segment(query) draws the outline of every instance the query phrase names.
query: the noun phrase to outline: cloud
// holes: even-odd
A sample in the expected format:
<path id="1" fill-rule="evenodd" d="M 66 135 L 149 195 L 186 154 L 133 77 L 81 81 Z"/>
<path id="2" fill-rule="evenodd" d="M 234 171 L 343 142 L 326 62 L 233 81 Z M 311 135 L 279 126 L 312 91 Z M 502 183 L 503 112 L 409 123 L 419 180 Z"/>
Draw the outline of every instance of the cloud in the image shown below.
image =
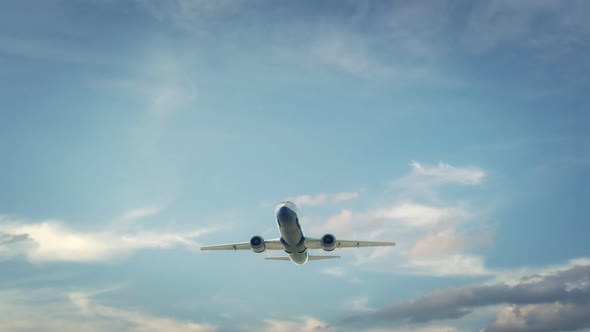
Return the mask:
<path id="1" fill-rule="evenodd" d="M 406 326 L 398 328 L 377 328 L 361 330 L 367 332 L 455 332 L 459 331 L 454 327 L 446 326 Z"/>
<path id="2" fill-rule="evenodd" d="M 397 243 L 397 247 L 369 249 L 361 253 L 353 252 L 356 258 L 355 266 L 363 265 L 375 270 L 397 273 L 442 276 L 460 275 L 479 276 L 493 274 L 485 266 L 483 257 L 469 253 L 474 249 L 493 246 L 494 229 L 486 226 L 485 221 L 480 212 L 474 212 L 466 202 L 457 203 L 443 199 L 437 199 L 436 204 L 428 203 L 428 198 L 435 196 L 442 185 L 451 184 L 473 186 L 481 183 L 485 177 L 485 171 L 475 167 L 455 167 L 442 162 L 435 166 L 428 166 L 413 161 L 410 172 L 393 182 L 413 189 L 420 188 L 415 199 L 399 198 L 365 211 L 356 212 L 348 209 L 343 209 L 337 214 L 327 218 L 324 223 L 312 223 L 308 229 L 314 234 L 330 233 L 341 239 L 389 240 Z"/>
<path id="3" fill-rule="evenodd" d="M 10 258 L 21 255 L 25 254 L 27 251 L 32 249 L 32 242 L 27 234 L 5 234 L 0 231 L 0 260 L 3 258 Z"/>
<path id="4" fill-rule="evenodd" d="M 158 214 L 161 210 L 160 208 L 154 207 L 144 207 L 140 208 L 132 209 L 128 211 L 127 211 L 122 215 L 120 219 L 125 222 L 129 221 L 133 221 L 153 216 Z"/>
<path id="5" fill-rule="evenodd" d="M 412 201 L 402 201 L 400 202 L 394 202 L 389 205 L 377 209 L 359 213 L 346 209 L 341 210 L 339 214 L 329 217 L 324 225 L 315 225 L 311 226 L 312 230 L 317 233 L 328 232 L 337 232 L 343 234 L 350 234 L 360 232 L 368 232 L 390 228 L 394 228 L 398 230 L 402 228 L 411 229 L 431 230 L 435 227 L 439 227 L 443 225 L 459 223 L 465 220 L 469 215 L 466 211 L 460 208 L 444 207 L 438 207 L 421 204 L 416 203 Z"/>
<path id="6" fill-rule="evenodd" d="M 483 275 L 492 276 L 494 272 L 485 267 L 484 260 L 481 256 L 461 253 L 450 255 L 438 255 L 434 257 L 424 257 L 416 258 L 409 255 L 404 262 L 400 263 L 398 268 L 400 273 L 405 273 L 428 276 L 485 276 Z"/>
<path id="7" fill-rule="evenodd" d="M 360 297 L 352 299 L 346 302 L 344 306 L 347 309 L 362 312 L 372 312 L 376 309 L 369 307 L 368 302 L 369 304 L 369 298 L 366 296 L 362 296 L 364 297 Z"/>
<path id="8" fill-rule="evenodd" d="M 374 212 L 374 218 L 381 218 L 390 219 L 411 227 L 432 227 L 447 222 L 458 222 L 466 219 L 467 215 L 466 211 L 459 208 L 442 207 L 435 207 L 407 201 L 397 203 L 388 208 L 381 209 Z"/>
<path id="9" fill-rule="evenodd" d="M 487 285 L 479 285 L 442 289 L 413 300 L 397 302 L 378 310 L 372 314 L 360 315 L 350 319 L 354 321 L 359 320 L 374 319 L 415 323 L 421 323 L 445 319 L 457 319 L 467 315 L 477 308 L 502 304 L 510 305 L 500 311 L 494 321 L 485 331 L 546 331 L 577 330 L 588 326 L 590 319 L 588 312 L 590 305 L 590 265 L 574 265 L 567 269 L 548 272 L 543 275 L 531 275 L 523 277 L 519 282 L 513 285 L 502 283 Z"/>
<path id="10" fill-rule="evenodd" d="M 341 192 L 339 193 L 331 194 L 321 193 L 314 195 L 300 195 L 289 199 L 299 206 L 318 206 L 328 204 L 334 204 L 358 198 L 360 194 L 357 192 Z"/>
<path id="11" fill-rule="evenodd" d="M 415 161 L 410 164 L 412 170 L 409 174 L 397 180 L 395 183 L 402 186 L 411 188 L 416 187 L 437 186 L 446 184 L 465 185 L 478 185 L 484 180 L 486 173 L 481 169 L 477 167 L 455 167 L 446 163 L 440 162 L 435 166 L 424 165 Z"/>
<path id="12" fill-rule="evenodd" d="M 487 246 L 491 246 L 492 242 L 492 232 L 486 232 L 479 234 L 468 234 L 464 232 L 459 233 L 456 228 L 450 227 L 440 231 L 429 234 L 416 240 L 415 244 L 409 252 L 409 256 L 414 258 L 438 256 L 460 252 L 470 248 L 475 248 Z"/>
<path id="13" fill-rule="evenodd" d="M 69 300 L 75 305 L 83 315 L 94 317 L 101 319 L 112 320 L 126 323 L 131 326 L 130 330 L 141 332 L 164 332 L 171 331 L 210 332 L 218 330 L 214 325 L 180 321 L 173 319 L 153 316 L 148 314 L 137 311 L 131 311 L 102 305 L 94 302 L 89 294 L 81 292 L 68 293 Z"/>
<path id="14" fill-rule="evenodd" d="M 440 326 L 409 326 L 399 327 L 377 328 L 361 328 L 356 326 L 352 327 L 348 327 L 331 325 L 326 322 L 314 317 L 305 316 L 295 319 L 288 320 L 270 319 L 263 320 L 263 324 L 255 327 L 247 327 L 242 331 L 271 332 L 277 331 L 286 332 L 346 332 L 350 331 L 367 332 L 455 332 L 458 330 L 454 327 Z"/>
<path id="15" fill-rule="evenodd" d="M 83 292 L 81 291 L 68 293 L 60 289 L 27 289 L 0 289 L 0 331 L 31 331 L 64 332 L 89 331 L 156 332 L 188 331 L 197 332 L 212 332 L 217 330 L 216 326 L 209 324 L 178 320 L 171 318 L 156 316 L 145 312 L 128 310 L 102 305 L 93 301 L 92 296 L 106 291 Z"/>
<path id="16" fill-rule="evenodd" d="M 328 267 L 330 268 L 325 268 L 320 271 L 320 273 L 337 277 L 342 277 L 346 275 L 346 269 L 345 269 L 341 267 Z"/>
<path id="17" fill-rule="evenodd" d="M 558 303 L 550 303 L 534 305 L 513 305 L 505 307 L 499 312 L 494 320 L 483 332 L 513 332 L 530 331 L 541 332 L 564 331 L 574 331 L 590 327 L 590 304 L 584 304 L 578 305 L 570 304 Z"/>
<path id="18" fill-rule="evenodd" d="M 139 230 L 131 233 L 115 229 L 108 229 L 97 231 L 77 231 L 69 228 L 60 221 L 49 220 L 38 223 L 29 223 L 18 221 L 0 219 L 0 236 L 9 239 L 0 244 L 0 256 L 11 257 L 17 255 L 23 255 L 31 262 L 88 262 L 107 261 L 131 254 L 135 251 L 145 249 L 162 249 L 177 246 L 181 246 L 191 250 L 196 250 L 199 246 L 194 239 L 214 229 L 196 229 L 185 231 L 173 231 Z M 135 219 L 144 216 L 153 215 L 152 211 L 141 211 L 135 210 L 126 215 Z"/>
<path id="19" fill-rule="evenodd" d="M 301 317 L 295 320 L 287 320 L 265 319 L 262 326 L 248 327 L 244 329 L 245 331 L 268 332 L 273 332 L 277 331 L 286 332 L 313 332 L 317 331 L 334 332 L 341 331 L 333 327 L 329 326 L 327 323 L 312 317 Z"/>

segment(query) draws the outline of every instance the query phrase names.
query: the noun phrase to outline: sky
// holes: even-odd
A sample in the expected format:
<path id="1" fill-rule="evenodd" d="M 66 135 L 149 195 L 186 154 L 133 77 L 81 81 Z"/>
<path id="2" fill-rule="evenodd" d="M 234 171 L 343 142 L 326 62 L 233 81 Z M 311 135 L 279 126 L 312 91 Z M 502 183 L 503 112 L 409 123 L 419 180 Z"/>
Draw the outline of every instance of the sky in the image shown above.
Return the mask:
<path id="1" fill-rule="evenodd" d="M 586 213 L 590 181 L 590 44 L 589 1 L 225 1 L 151 0 L 8 1 L 0 5 L 0 331 L 325 331 L 329 332 L 590 331 L 590 224 Z M 200 252 L 199 246 L 247 241 L 256 234 L 268 239 L 278 237 L 273 208 L 287 198 L 299 205 L 305 236 L 318 237 L 331 232 L 337 239 L 395 241 L 396 247 L 339 250 L 340 260 L 312 261 L 302 266 L 262 258 L 282 253 Z"/>

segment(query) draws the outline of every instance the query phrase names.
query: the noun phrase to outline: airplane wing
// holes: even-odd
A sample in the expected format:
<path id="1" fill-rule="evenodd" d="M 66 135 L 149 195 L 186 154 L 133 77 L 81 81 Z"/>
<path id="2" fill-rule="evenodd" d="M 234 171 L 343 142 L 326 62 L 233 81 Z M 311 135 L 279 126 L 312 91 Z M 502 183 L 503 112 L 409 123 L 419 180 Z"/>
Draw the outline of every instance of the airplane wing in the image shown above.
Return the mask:
<path id="1" fill-rule="evenodd" d="M 340 256 L 308 256 L 308 260 L 320 260 L 331 259 L 340 258 Z M 290 261 L 290 258 L 287 256 L 279 256 L 275 257 L 267 257 L 264 259 L 269 260 L 289 261 Z"/>
<path id="2" fill-rule="evenodd" d="M 201 247 L 201 250 L 250 250 L 250 242 L 241 242 L 239 243 L 234 243 L 218 245 L 208 246 Z M 265 244 L 265 250 L 282 250 L 284 249 L 283 245 L 280 240 L 280 239 L 276 238 L 278 239 L 264 240 Z"/>
<path id="3" fill-rule="evenodd" d="M 358 248 L 363 247 L 391 246 L 395 246 L 395 242 L 386 242 L 364 241 L 340 240 L 336 240 L 336 248 L 347 248 L 354 247 Z M 321 239 L 307 238 L 305 240 L 305 246 L 310 249 L 321 249 Z"/>

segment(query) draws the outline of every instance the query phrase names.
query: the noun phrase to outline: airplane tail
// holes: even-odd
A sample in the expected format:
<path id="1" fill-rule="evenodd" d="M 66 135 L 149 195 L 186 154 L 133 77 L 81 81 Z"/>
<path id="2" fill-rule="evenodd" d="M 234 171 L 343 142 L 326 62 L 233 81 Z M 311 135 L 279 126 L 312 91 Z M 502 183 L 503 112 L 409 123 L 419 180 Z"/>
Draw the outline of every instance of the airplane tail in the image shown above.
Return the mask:
<path id="1" fill-rule="evenodd" d="M 340 256 L 308 256 L 308 260 L 320 260 L 329 259 L 340 258 Z M 278 256 L 274 257 L 265 257 L 265 259 L 269 260 L 273 260 L 290 261 L 290 258 L 287 256 Z"/>

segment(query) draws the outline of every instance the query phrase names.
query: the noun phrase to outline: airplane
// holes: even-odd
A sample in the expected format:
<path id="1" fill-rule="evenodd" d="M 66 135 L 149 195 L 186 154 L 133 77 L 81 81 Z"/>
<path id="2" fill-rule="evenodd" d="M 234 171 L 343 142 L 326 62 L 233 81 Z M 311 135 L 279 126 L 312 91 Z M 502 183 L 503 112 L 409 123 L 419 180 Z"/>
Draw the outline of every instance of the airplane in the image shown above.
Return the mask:
<path id="1" fill-rule="evenodd" d="M 256 253 L 261 253 L 267 250 L 284 250 L 289 256 L 266 257 L 267 260 L 291 261 L 298 265 L 303 265 L 309 260 L 319 260 L 339 258 L 341 256 L 316 256 L 308 255 L 307 249 L 322 249 L 329 252 L 337 248 L 388 246 L 395 246 L 394 242 L 353 241 L 349 240 L 337 240 L 333 234 L 326 234 L 319 239 L 305 237 L 300 224 L 299 211 L 295 204 L 289 201 L 283 201 L 276 206 L 275 210 L 275 214 L 281 236 L 279 239 L 265 240 L 260 236 L 256 235 L 251 238 L 249 242 L 234 243 L 201 247 L 201 250 L 250 250 Z"/>

